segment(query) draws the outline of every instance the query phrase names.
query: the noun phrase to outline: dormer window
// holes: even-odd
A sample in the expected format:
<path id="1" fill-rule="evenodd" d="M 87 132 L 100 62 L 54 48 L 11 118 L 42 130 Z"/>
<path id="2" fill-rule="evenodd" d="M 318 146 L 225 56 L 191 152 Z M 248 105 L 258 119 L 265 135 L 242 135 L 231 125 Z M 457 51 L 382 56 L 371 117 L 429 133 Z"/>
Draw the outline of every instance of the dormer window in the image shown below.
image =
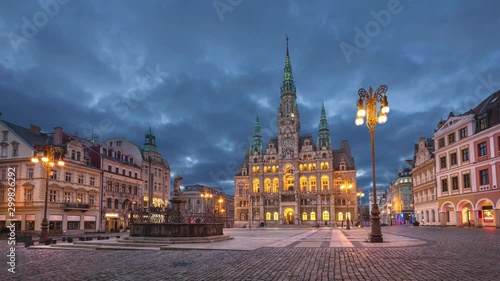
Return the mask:
<path id="1" fill-rule="evenodd" d="M 346 164 L 344 158 L 341 158 L 339 166 L 340 171 L 341 170 L 346 170 Z"/>
<path id="2" fill-rule="evenodd" d="M 3 134 L 2 141 L 8 141 L 8 135 L 9 131 L 5 130 L 7 131 L 2 131 L 2 136 Z"/>

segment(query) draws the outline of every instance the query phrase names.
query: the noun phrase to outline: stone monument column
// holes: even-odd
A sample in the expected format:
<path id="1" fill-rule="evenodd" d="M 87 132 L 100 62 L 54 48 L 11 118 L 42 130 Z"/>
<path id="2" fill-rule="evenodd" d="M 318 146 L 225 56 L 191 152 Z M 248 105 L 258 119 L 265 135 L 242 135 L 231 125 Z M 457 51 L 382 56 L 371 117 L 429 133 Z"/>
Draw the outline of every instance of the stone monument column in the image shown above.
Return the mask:
<path id="1" fill-rule="evenodd" d="M 174 182 L 174 194 L 171 200 L 170 199 L 172 206 L 172 222 L 175 223 L 187 223 L 185 214 L 186 212 L 185 205 L 187 201 L 184 197 L 180 190 L 180 185 L 183 179 L 183 177 L 178 175 L 175 179 Z"/>

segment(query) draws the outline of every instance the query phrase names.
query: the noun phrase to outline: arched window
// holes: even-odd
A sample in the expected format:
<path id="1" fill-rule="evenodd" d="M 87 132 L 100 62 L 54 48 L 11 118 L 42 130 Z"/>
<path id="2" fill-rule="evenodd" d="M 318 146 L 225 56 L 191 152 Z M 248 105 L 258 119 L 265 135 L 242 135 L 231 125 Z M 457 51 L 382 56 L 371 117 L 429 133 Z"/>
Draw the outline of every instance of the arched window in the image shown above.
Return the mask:
<path id="1" fill-rule="evenodd" d="M 119 207 L 119 201 L 120 200 L 116 199 L 114 201 L 114 209 L 118 209 Z"/>
<path id="2" fill-rule="evenodd" d="M 266 193 L 270 193 L 271 191 L 271 179 L 267 178 L 264 181 L 264 192 Z"/>
<path id="3" fill-rule="evenodd" d="M 324 212 L 323 210 L 322 216 L 322 220 L 325 221 L 329 221 L 330 217 L 329 219 L 329 212 L 325 210 Z"/>
<path id="4" fill-rule="evenodd" d="M 240 220 L 242 221 L 246 220 L 245 217 L 245 213 L 240 213 Z"/>
<path id="5" fill-rule="evenodd" d="M 79 161 L 81 160 L 81 153 L 79 150 L 76 155 L 76 160 Z"/>
<path id="6" fill-rule="evenodd" d="M 273 188 L 272 193 L 278 193 L 279 191 L 279 180 L 278 178 L 274 178 L 273 181 Z"/>
<path id="7" fill-rule="evenodd" d="M 312 164 L 310 164 L 312 163 L 308 164 L 308 170 L 312 170 Z"/>
<path id="8" fill-rule="evenodd" d="M 253 182 L 253 193 L 259 193 L 260 191 L 260 183 L 259 179 L 254 179 Z"/>
<path id="9" fill-rule="evenodd" d="M 116 157 L 120 162 L 121 160 L 121 153 L 119 150 L 116 155 Z"/>
<path id="10" fill-rule="evenodd" d="M 279 216 L 278 212 L 274 212 L 274 220 L 277 221 L 278 221 L 279 217 Z"/>
<path id="11" fill-rule="evenodd" d="M 322 187 L 322 191 L 328 191 L 329 189 L 329 177 L 325 175 L 326 176 L 322 176 L 321 179 Z"/>
<path id="12" fill-rule="evenodd" d="M 309 176 L 309 191 L 312 192 L 316 192 L 317 189 L 316 178 L 315 176 L 311 176 L 310 178 Z"/>
<path id="13" fill-rule="evenodd" d="M 299 190 L 302 192 L 306 192 L 307 190 L 307 178 L 305 177 L 301 177 L 300 180 L 301 189 Z"/>
<path id="14" fill-rule="evenodd" d="M 339 211 L 337 220 L 339 221 L 343 221 L 344 219 L 343 214 L 344 213 L 340 212 Z"/>
<path id="15" fill-rule="evenodd" d="M 292 175 L 288 174 L 289 175 L 285 175 L 286 190 L 289 191 L 293 191 L 294 189 L 294 177 Z"/>
<path id="16" fill-rule="evenodd" d="M 75 160 L 75 152 L 73 149 L 71 152 L 71 159 L 74 160 Z"/>
<path id="17" fill-rule="evenodd" d="M 112 200 L 113 199 L 109 198 L 107 200 L 107 208 L 111 209 L 112 207 Z"/>
<path id="18" fill-rule="evenodd" d="M 272 172 L 275 173 L 276 173 L 277 169 L 276 166 L 273 166 L 272 168 Z"/>
<path id="19" fill-rule="evenodd" d="M 316 170 L 316 163 L 313 163 L 312 166 L 312 170 Z"/>
<path id="20" fill-rule="evenodd" d="M 307 220 L 307 212 L 303 212 L 302 215 L 302 220 L 305 221 Z"/>
<path id="21" fill-rule="evenodd" d="M 271 214 L 272 213 L 268 212 L 266 214 L 266 220 L 271 220 Z"/>
<path id="22" fill-rule="evenodd" d="M 310 219 L 314 221 L 316 220 L 316 213 L 315 212 L 311 212 L 310 215 Z"/>

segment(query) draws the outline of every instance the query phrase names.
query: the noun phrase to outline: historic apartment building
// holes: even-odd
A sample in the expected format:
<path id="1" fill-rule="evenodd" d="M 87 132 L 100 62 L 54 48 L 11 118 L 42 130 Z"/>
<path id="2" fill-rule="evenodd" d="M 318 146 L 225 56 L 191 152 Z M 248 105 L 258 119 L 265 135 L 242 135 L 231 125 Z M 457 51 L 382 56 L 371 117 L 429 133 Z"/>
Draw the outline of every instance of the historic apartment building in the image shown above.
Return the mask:
<path id="1" fill-rule="evenodd" d="M 152 197 L 152 207 L 161 208 L 167 206 L 170 202 L 170 168 L 167 160 L 162 158 L 162 156 L 158 150 L 156 144 L 156 138 L 150 128 L 148 133 L 145 136 L 145 140 L 143 146 L 140 150 L 142 155 L 142 177 L 144 180 L 144 206 L 149 207 L 149 198 Z"/>
<path id="2" fill-rule="evenodd" d="M 31 160 L 36 151 L 40 152 L 45 144 L 61 148 L 64 166 L 55 165 L 50 168 L 49 175 L 47 213 L 50 234 L 73 234 L 96 231 L 116 231 L 127 229 L 130 211 L 148 207 L 149 198 L 148 194 L 151 189 L 154 207 L 166 207 L 170 198 L 170 170 L 167 162 L 156 149 L 155 137 L 150 130 L 145 136 L 145 143 L 141 149 L 124 138 L 111 138 L 102 143 L 89 140 L 65 132 L 58 126 L 51 133 L 42 132 L 40 127 L 32 125 L 27 128 L 0 119 L 0 207 L 7 210 L 8 202 L 8 187 L 9 169 L 14 168 L 16 173 L 15 212 L 14 217 L 9 217 L 4 213 L 0 213 L 0 227 L 4 226 L 10 218 L 15 220 L 17 230 L 37 232 L 41 230 L 44 208 L 47 172 L 41 162 L 35 164 Z"/>
<path id="3" fill-rule="evenodd" d="M 47 171 L 41 162 L 34 164 L 31 160 L 40 147 L 47 144 L 63 149 L 62 159 L 65 163 L 63 167 L 55 164 L 49 171 L 47 213 L 50 234 L 77 233 L 96 231 L 98 227 L 99 211 L 100 177 L 100 170 L 89 161 L 86 149 L 80 141 L 67 138 L 62 128 L 56 127 L 52 133 L 43 133 L 40 127 L 32 125 L 26 128 L 0 119 L 1 142 L 0 163 L 0 208 L 7 211 L 0 213 L 0 226 L 4 226 L 9 219 L 16 219 L 16 230 L 40 232 L 44 211 Z M 8 193 L 8 173 L 10 168 L 15 169 L 16 176 L 15 199 L 15 211 L 13 217 L 7 217 Z"/>
<path id="4" fill-rule="evenodd" d="M 252 145 L 246 155 L 239 173 L 234 178 L 235 200 L 235 226 L 286 224 L 339 224 L 347 218 L 357 219 L 356 191 L 357 187 L 355 162 L 346 139 L 342 141 L 339 149 L 332 149 L 330 134 L 324 104 L 321 110 L 317 141 L 316 143 L 311 135 L 300 134 L 300 117 L 295 86 L 293 78 L 287 40 L 286 53 L 283 80 L 280 97 L 281 102 L 278 108 L 278 136 L 270 139 L 264 148 L 259 118 L 257 117 L 255 122 Z"/>
<path id="5" fill-rule="evenodd" d="M 101 222 L 100 229 L 107 231 L 117 231 L 125 229 L 128 225 L 130 211 L 143 208 L 143 181 L 141 175 L 141 168 L 142 158 L 139 149 L 133 144 L 123 138 L 114 138 L 106 140 L 103 144 L 96 143 L 91 147 L 89 154 L 92 160 L 92 163 L 102 171 Z"/>
<path id="6" fill-rule="evenodd" d="M 410 168 L 404 168 L 399 171 L 397 176 L 391 183 L 388 191 L 386 200 L 387 212 L 389 219 L 389 225 L 400 225 L 405 224 L 412 223 L 414 219 L 413 202 L 412 179 L 412 174 Z"/>
<path id="7" fill-rule="evenodd" d="M 440 122 L 434 134 L 436 166 L 437 194 L 441 225 L 450 225 L 463 226 L 467 225 L 479 227 L 486 226 L 493 226 L 500 227 L 500 191 L 498 187 L 500 176 L 500 90 L 488 97 L 472 110 L 457 116 L 451 113 L 446 121 Z"/>
<path id="8" fill-rule="evenodd" d="M 438 204 L 435 171 L 436 161 L 434 155 L 434 141 L 430 138 L 420 138 L 419 142 L 415 145 L 414 158 L 414 163 L 412 171 L 414 204 L 414 209 L 416 220 L 422 225 L 440 225 Z"/>

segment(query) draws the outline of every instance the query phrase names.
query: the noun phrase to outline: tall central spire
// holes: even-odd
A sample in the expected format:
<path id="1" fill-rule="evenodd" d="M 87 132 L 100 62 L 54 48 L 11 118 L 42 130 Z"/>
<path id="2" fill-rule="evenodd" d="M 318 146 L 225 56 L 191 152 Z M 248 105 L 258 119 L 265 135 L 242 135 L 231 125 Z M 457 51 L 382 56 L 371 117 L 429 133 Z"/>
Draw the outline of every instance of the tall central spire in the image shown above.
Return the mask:
<path id="1" fill-rule="evenodd" d="M 295 86 L 294 84 L 292 70 L 289 53 L 288 44 L 288 37 L 286 37 L 286 56 L 284 70 L 283 79 L 283 83 L 281 89 L 281 95 L 286 94 L 294 94 L 295 96 L 296 90 Z"/>
<path id="2" fill-rule="evenodd" d="M 321 114 L 320 117 L 318 137 L 318 149 L 323 149 L 321 148 L 326 147 L 327 149 L 331 149 L 331 141 L 329 133 L 329 128 L 324 105 L 324 101 L 322 104 Z"/>

